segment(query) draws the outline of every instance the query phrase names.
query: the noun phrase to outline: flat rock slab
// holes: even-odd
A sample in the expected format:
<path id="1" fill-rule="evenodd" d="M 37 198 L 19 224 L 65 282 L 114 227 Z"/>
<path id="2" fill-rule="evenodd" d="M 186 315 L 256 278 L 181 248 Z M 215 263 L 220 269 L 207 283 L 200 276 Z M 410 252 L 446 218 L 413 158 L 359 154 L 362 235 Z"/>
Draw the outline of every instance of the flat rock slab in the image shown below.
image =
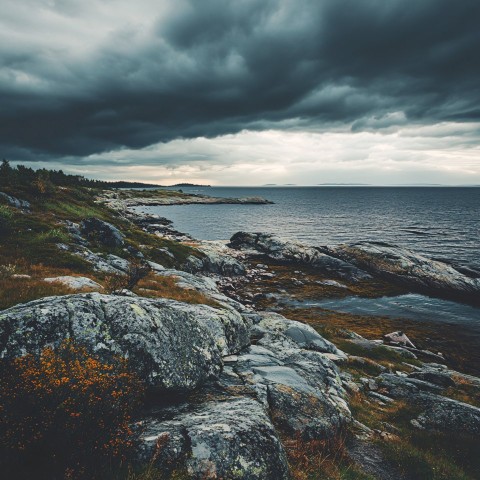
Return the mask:
<path id="1" fill-rule="evenodd" d="M 102 288 L 102 286 L 96 282 L 91 279 L 86 277 L 64 276 L 54 277 L 44 278 L 44 281 L 48 283 L 58 283 L 66 286 L 74 290 L 98 290 Z"/>
<path id="2" fill-rule="evenodd" d="M 257 322 L 257 328 L 276 333 L 280 333 L 295 343 L 298 347 L 321 352 L 342 355 L 342 352 L 333 344 L 320 335 L 317 331 L 310 326 L 294 320 L 287 319 L 281 315 L 271 312 L 259 312 L 259 319 Z"/>

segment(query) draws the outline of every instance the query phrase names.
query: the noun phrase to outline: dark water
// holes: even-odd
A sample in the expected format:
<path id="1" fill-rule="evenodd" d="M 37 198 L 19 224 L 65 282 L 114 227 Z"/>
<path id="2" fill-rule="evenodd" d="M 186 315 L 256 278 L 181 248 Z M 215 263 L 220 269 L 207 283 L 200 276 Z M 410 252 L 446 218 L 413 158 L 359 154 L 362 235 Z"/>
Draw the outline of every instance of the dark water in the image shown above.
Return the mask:
<path id="1" fill-rule="evenodd" d="M 273 233 L 314 245 L 335 244 L 365 240 L 384 241 L 408 247 L 432 257 L 480 269 L 480 188 L 454 187 L 270 187 L 253 188 L 232 187 L 215 187 L 211 188 L 184 188 L 183 192 L 200 193 L 221 197 L 236 197 L 261 196 L 275 202 L 275 205 L 194 205 L 159 207 L 142 207 L 142 209 L 171 219 L 178 230 L 189 233 L 198 239 L 211 240 L 228 240 L 233 233 L 241 230 Z"/>
<path id="2" fill-rule="evenodd" d="M 325 299 L 302 301 L 292 301 L 287 303 L 293 306 L 302 308 L 315 307 L 360 315 L 380 315 L 395 318 L 401 318 L 434 323 L 438 322 L 456 325 L 468 325 L 470 331 L 476 342 L 480 342 L 480 309 L 475 307 L 455 302 L 426 296 L 418 294 L 407 294 L 398 296 L 373 298 L 365 298 L 353 296 L 337 299 Z"/>

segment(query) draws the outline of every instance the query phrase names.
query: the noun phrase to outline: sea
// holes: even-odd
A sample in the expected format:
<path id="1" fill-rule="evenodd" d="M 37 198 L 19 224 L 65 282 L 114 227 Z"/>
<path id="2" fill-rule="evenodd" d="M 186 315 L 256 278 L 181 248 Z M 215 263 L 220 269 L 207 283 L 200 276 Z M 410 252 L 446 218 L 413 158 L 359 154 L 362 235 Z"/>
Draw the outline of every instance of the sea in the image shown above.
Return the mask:
<path id="1" fill-rule="evenodd" d="M 202 240 L 228 240 L 236 232 L 240 231 L 273 233 L 289 239 L 312 245 L 332 245 L 362 241 L 381 241 L 407 247 L 433 258 L 480 271 L 480 187 L 398 187 L 334 186 L 302 187 L 290 186 L 286 187 L 185 187 L 181 189 L 186 193 L 203 194 L 216 197 L 246 197 L 259 196 L 274 202 L 270 205 L 190 205 L 142 207 L 143 211 L 155 213 L 172 220 L 174 228 Z"/>
<path id="2" fill-rule="evenodd" d="M 314 246 L 370 241 L 385 242 L 404 246 L 429 257 L 467 268 L 472 276 L 480 276 L 480 187 L 350 187 L 344 186 L 290 187 L 183 187 L 183 192 L 233 198 L 260 196 L 275 203 L 267 205 L 202 204 L 171 206 L 139 207 L 142 211 L 154 213 L 172 220 L 174 228 L 202 240 L 227 240 L 238 231 L 267 232 Z M 411 293 L 404 295 L 369 299 L 353 296 L 341 300 L 320 298 L 303 302 L 303 308 L 316 307 L 363 315 L 379 315 L 435 324 L 444 323 L 460 327 L 473 352 L 480 344 L 480 308 L 456 302 Z"/>

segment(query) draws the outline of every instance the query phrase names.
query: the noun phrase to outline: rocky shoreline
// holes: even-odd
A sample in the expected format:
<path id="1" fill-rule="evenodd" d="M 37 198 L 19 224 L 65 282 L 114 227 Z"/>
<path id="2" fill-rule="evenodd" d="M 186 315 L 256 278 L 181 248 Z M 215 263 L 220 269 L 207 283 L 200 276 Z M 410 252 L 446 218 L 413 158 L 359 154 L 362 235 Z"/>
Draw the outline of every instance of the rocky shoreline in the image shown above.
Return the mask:
<path id="1" fill-rule="evenodd" d="M 194 304 L 167 298 L 153 298 L 126 289 L 109 295 L 100 285 L 80 281 L 78 277 L 50 277 L 49 282 L 69 282 L 74 289 L 95 291 L 43 298 L 0 311 L 0 357 L 5 359 L 38 352 L 47 346 L 56 346 L 68 338 L 79 342 L 101 358 L 127 357 L 134 372 L 147 384 L 151 400 L 133 426 L 138 433 L 137 463 L 155 466 L 169 479 L 181 470 L 194 479 L 297 479 L 292 445 L 329 445 L 342 440 L 345 450 L 338 462 L 359 473 L 357 478 L 404 479 L 413 478 L 393 457 L 388 455 L 377 445 L 398 446 L 404 431 L 476 439 L 480 434 L 480 410 L 474 400 L 480 394 L 480 379 L 453 369 L 443 354 L 418 346 L 402 332 L 385 331 L 376 338 L 366 338 L 351 330 L 338 329 L 333 337 L 268 307 L 267 283 L 278 280 L 276 265 L 284 266 L 295 290 L 305 296 L 313 283 L 328 295 L 371 294 L 368 289 L 406 289 L 478 304 L 480 280 L 463 274 L 452 267 L 392 245 L 367 243 L 344 246 L 313 248 L 266 234 L 238 232 L 227 245 L 217 242 L 201 242 L 174 230 L 167 219 L 134 211 L 133 206 L 224 202 L 206 197 L 162 199 L 123 197 L 116 192 L 101 195 L 101 201 L 150 235 L 186 244 L 195 250 L 175 269 L 147 258 L 143 252 L 127 245 L 122 229 L 99 219 L 87 219 L 81 223 L 69 222 L 68 227 L 73 243 L 58 243 L 58 248 L 78 257 L 105 274 L 127 274 L 132 268 L 131 254 L 146 263 L 157 279 L 171 279 L 177 288 L 209 298 L 209 304 Z M 388 411 L 406 411 L 406 427 L 395 425 L 391 419 L 368 425 L 364 411 L 378 412 L 378 419 L 388 418 Z M 116 252 L 103 255 L 93 251 L 89 242 L 94 239 Z M 263 203 L 254 199 L 236 200 L 240 203 Z M 166 246 L 164 255 L 174 255 Z"/>
<path id="2" fill-rule="evenodd" d="M 152 190 L 135 192 L 118 190 L 105 192 L 100 196 L 101 200 L 109 207 L 119 211 L 141 206 L 155 206 L 205 204 L 233 204 L 256 205 L 263 205 L 272 204 L 274 203 L 261 197 L 229 198 L 215 197 L 198 194 L 186 194 L 181 191 L 159 190 Z"/>

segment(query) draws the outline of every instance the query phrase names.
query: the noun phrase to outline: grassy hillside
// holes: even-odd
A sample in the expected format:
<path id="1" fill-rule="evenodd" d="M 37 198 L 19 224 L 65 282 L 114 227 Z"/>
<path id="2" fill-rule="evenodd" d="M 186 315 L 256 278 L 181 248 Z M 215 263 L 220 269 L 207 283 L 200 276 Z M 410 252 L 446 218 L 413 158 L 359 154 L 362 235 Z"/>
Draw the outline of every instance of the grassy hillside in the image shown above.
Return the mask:
<path id="1" fill-rule="evenodd" d="M 45 296 L 70 293 L 69 289 L 59 284 L 44 283 L 43 278 L 65 275 L 85 275 L 104 286 L 110 281 L 107 274 L 94 270 L 92 265 L 62 246 L 70 247 L 76 243 L 69 230 L 69 222 L 78 223 L 86 218 L 93 217 L 106 221 L 117 227 L 125 236 L 125 245 L 121 248 L 108 247 L 92 238 L 88 238 L 87 249 L 102 256 L 113 254 L 128 260 L 135 258 L 131 252 L 141 252 L 145 259 L 170 267 L 180 266 L 189 255 L 199 255 L 198 251 L 189 246 L 148 234 L 96 199 L 106 189 L 87 187 L 81 184 L 57 185 L 46 171 L 41 171 L 32 176 L 30 171 L 11 169 L 7 176 L 4 170 L 0 183 L 0 192 L 29 203 L 29 208 L 17 208 L 4 196 L 0 196 L 0 309 Z M 157 285 L 166 296 L 172 289 L 172 285 L 167 288 Z"/>

